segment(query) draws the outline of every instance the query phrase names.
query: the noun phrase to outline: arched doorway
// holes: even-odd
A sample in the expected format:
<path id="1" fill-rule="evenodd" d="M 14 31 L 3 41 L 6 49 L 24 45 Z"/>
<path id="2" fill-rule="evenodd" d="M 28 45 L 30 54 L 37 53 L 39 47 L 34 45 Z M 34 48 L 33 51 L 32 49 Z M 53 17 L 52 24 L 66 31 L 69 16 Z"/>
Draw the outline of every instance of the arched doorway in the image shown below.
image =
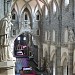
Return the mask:
<path id="1" fill-rule="evenodd" d="M 35 40 L 33 38 L 35 37 L 30 34 L 31 33 L 25 32 L 21 33 L 23 34 L 18 35 L 16 39 L 14 41 L 14 55 L 16 58 L 16 72 L 19 73 L 22 68 L 23 67 L 27 67 L 31 65 L 30 63 L 29 65 L 31 58 L 33 62 L 34 60 L 36 64 L 36 61 L 38 64 L 38 45 L 35 45 L 33 41 Z"/>
<path id="2" fill-rule="evenodd" d="M 29 51 L 28 40 L 29 42 L 28 34 L 26 33 L 24 33 L 20 35 L 15 39 L 14 44 L 14 55 L 16 56 L 20 54 L 21 55 L 21 54 L 27 56 L 29 56 Z M 20 53 L 20 52 L 21 52 L 22 53 Z"/>

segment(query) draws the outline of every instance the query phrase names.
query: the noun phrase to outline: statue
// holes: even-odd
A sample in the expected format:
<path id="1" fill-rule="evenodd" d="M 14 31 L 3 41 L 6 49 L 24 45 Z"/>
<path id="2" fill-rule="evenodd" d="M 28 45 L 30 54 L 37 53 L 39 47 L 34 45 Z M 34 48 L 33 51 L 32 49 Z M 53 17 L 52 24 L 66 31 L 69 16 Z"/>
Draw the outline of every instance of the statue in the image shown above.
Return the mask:
<path id="1" fill-rule="evenodd" d="M 12 59 L 13 57 L 13 50 L 11 44 L 12 46 L 12 42 L 10 34 L 11 34 L 11 27 L 13 24 L 11 22 L 11 14 L 9 12 L 3 20 L 3 23 L 1 31 L 1 36 L 2 34 L 1 39 L 1 44 L 2 42 L 1 48 L 1 52 L 0 50 L 1 54 L 0 53 L 1 59 L 0 57 L 1 61 L 7 61 L 9 59 L 14 60 Z M 13 42 L 13 44 L 14 44 L 14 43 Z"/>
<path id="2" fill-rule="evenodd" d="M 72 28 L 70 27 L 68 27 L 68 41 L 72 43 L 74 40 L 74 32 Z"/>

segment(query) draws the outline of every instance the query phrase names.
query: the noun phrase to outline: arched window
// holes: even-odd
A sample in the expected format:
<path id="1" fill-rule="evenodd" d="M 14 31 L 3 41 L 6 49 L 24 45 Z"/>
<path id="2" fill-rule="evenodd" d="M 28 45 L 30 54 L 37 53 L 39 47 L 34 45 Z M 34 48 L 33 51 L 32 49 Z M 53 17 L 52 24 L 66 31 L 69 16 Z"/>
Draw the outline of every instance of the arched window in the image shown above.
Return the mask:
<path id="1" fill-rule="evenodd" d="M 56 13 L 56 5 L 54 1 L 53 4 L 53 13 Z"/>
<path id="2" fill-rule="evenodd" d="M 38 28 L 37 33 L 37 35 L 40 35 L 40 30 Z"/>
<path id="3" fill-rule="evenodd" d="M 45 31 L 45 41 L 47 41 L 47 31 Z"/>
<path id="4" fill-rule="evenodd" d="M 12 15 L 12 19 L 15 20 L 16 19 L 15 15 L 16 17 L 15 13 L 13 14 Z"/>
<path id="5" fill-rule="evenodd" d="M 28 20 L 28 14 L 29 13 L 25 12 L 24 17 L 25 20 Z"/>
<path id="6" fill-rule="evenodd" d="M 50 31 L 45 31 L 45 41 L 50 40 Z"/>
<path id="7" fill-rule="evenodd" d="M 16 16 L 17 14 L 14 8 L 11 13 L 12 20 L 16 20 Z"/>
<path id="8" fill-rule="evenodd" d="M 13 29 L 13 35 L 16 35 L 16 31 L 17 30 Z"/>
<path id="9" fill-rule="evenodd" d="M 28 17 L 26 13 L 25 16 L 25 20 L 28 20 Z"/>
<path id="10" fill-rule="evenodd" d="M 65 6 L 68 6 L 69 2 L 69 0 L 65 0 Z"/>
<path id="11" fill-rule="evenodd" d="M 25 8 L 22 13 L 21 18 L 21 20 L 25 22 L 26 25 L 28 22 L 30 22 L 30 15 L 31 17 L 30 12 L 28 8 Z"/>
<path id="12" fill-rule="evenodd" d="M 36 14 L 36 20 L 39 21 L 40 19 L 40 15 L 39 10 Z"/>
<path id="13" fill-rule="evenodd" d="M 36 20 L 39 20 L 39 14 L 36 15 Z"/>
<path id="14" fill-rule="evenodd" d="M 64 37 L 64 42 L 67 43 L 68 41 L 68 32 L 67 28 L 65 28 Z"/>
<path id="15" fill-rule="evenodd" d="M 55 42 L 55 30 L 53 30 L 53 42 Z"/>

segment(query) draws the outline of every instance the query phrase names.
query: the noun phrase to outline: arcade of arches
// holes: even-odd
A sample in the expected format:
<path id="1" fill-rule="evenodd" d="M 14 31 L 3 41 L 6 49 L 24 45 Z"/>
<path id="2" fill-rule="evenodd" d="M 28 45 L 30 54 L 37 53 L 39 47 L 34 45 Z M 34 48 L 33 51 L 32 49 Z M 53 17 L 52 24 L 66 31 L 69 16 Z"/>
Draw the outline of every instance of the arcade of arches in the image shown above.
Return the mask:
<path id="1" fill-rule="evenodd" d="M 75 42 L 74 44 L 75 40 L 75 0 L 0 0 L 0 75 L 15 75 L 15 67 L 16 57 L 19 52 L 17 51 L 21 51 L 23 55 L 29 56 L 33 56 L 33 59 L 36 64 L 37 64 L 39 69 L 41 69 L 41 67 L 44 67 L 44 62 L 45 64 L 45 69 L 46 69 L 48 73 L 47 75 L 75 75 Z"/>

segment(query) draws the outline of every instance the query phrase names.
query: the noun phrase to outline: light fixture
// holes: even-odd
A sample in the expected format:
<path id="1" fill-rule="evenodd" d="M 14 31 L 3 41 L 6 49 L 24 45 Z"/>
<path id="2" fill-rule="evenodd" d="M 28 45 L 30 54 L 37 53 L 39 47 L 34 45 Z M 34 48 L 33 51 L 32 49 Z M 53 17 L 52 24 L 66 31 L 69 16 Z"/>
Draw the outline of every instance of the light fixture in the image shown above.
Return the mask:
<path id="1" fill-rule="evenodd" d="M 23 40 L 26 40 L 26 37 L 24 37 Z"/>
<path id="2" fill-rule="evenodd" d="M 20 37 L 18 37 L 17 40 L 20 40 Z"/>

